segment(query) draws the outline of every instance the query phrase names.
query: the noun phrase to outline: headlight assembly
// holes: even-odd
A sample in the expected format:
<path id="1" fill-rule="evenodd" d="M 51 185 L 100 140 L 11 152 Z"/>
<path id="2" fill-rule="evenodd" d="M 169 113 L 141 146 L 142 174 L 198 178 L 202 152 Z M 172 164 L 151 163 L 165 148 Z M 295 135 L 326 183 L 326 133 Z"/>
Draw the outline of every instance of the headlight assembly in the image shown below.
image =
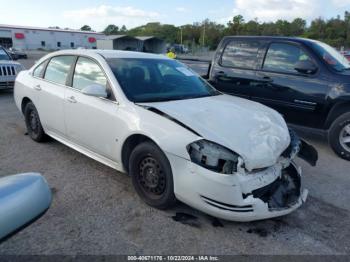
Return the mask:
<path id="1" fill-rule="evenodd" d="M 224 174 L 232 174 L 237 172 L 237 167 L 239 156 L 232 151 L 222 146 L 210 141 L 204 140 L 199 140 L 188 145 L 187 150 L 190 156 L 191 161 L 203 167 L 216 172 Z"/>

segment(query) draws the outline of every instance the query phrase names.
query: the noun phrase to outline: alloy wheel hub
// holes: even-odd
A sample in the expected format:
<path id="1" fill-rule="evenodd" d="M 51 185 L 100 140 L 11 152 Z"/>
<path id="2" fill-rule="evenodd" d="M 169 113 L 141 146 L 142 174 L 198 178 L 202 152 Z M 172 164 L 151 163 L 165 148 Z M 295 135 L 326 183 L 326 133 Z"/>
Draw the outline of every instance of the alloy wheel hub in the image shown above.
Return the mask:
<path id="1" fill-rule="evenodd" d="M 339 138 L 340 143 L 344 149 L 346 149 L 349 153 L 350 151 L 350 124 L 344 126 L 340 133 Z"/>

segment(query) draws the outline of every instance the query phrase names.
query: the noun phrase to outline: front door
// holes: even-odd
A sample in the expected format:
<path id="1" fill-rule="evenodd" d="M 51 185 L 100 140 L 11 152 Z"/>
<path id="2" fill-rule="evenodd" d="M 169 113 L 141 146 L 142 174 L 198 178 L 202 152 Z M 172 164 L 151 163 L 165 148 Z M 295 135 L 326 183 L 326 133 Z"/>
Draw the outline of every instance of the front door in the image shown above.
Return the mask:
<path id="1" fill-rule="evenodd" d="M 322 127 L 325 104 L 325 95 L 327 91 L 329 83 L 320 77 L 320 72 L 316 72 L 312 74 L 307 74 L 299 72 L 295 69 L 297 61 L 308 60 L 317 65 L 316 61 L 308 51 L 298 44 L 286 42 L 276 42 L 270 44 L 266 53 L 261 69 L 257 71 L 258 83 L 253 92 L 251 98 L 256 101 L 264 104 L 275 109 L 281 113 L 289 123 L 307 126 L 316 128 Z"/>
<path id="2" fill-rule="evenodd" d="M 120 124 L 118 120 L 118 106 L 113 96 L 107 99 L 90 96 L 83 94 L 81 90 L 90 85 L 98 84 L 108 88 L 108 81 L 101 67 L 94 61 L 88 58 L 83 57 L 79 57 L 76 64 L 75 71 L 73 76 L 72 87 L 67 89 L 65 96 L 65 115 L 67 134 L 68 138 L 76 144 L 115 162 L 117 161 L 118 149 L 118 136 L 120 128 Z"/>

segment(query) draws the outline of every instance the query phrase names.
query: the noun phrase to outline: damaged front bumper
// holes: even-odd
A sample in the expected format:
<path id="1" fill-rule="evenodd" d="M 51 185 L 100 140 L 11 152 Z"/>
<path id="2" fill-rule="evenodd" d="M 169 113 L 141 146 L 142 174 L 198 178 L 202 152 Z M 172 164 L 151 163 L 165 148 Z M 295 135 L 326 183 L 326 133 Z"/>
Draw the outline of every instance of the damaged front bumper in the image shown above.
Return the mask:
<path id="1" fill-rule="evenodd" d="M 315 164 L 317 160 L 317 151 L 311 146 L 291 135 L 291 144 L 281 156 L 275 165 L 264 169 L 257 170 L 250 172 L 240 170 L 236 173 L 232 174 L 221 174 L 207 169 L 187 160 L 171 154 L 167 154 L 169 160 L 172 166 L 174 181 L 174 189 L 176 197 L 183 202 L 210 215 L 227 220 L 244 222 L 264 219 L 281 216 L 288 214 L 299 208 L 306 199 L 308 194 L 307 190 L 302 188 L 301 179 L 301 169 L 293 162 L 293 158 L 301 153 L 310 164 Z"/>

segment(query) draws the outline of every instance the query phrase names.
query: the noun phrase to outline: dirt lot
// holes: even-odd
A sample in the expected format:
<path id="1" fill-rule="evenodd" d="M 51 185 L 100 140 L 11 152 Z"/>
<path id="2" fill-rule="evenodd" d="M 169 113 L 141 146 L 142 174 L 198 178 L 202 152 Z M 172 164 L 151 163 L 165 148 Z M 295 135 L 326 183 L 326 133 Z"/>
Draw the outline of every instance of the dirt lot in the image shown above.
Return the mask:
<path id="1" fill-rule="evenodd" d="M 0 96 L 0 177 L 21 172 L 36 171 L 44 175 L 53 191 L 53 201 L 49 210 L 38 220 L 4 242 L 0 243 L 0 254 L 170 254 L 350 254 L 350 195 L 349 191 L 350 179 L 350 162 L 339 159 L 329 148 L 325 142 L 319 138 L 304 134 L 302 135 L 318 149 L 320 158 L 317 167 L 313 168 L 299 160 L 304 172 L 303 180 L 310 193 L 307 203 L 294 213 L 281 218 L 250 223 L 238 223 L 221 221 L 222 227 L 214 226 L 210 217 L 182 204 L 170 210 L 160 211 L 149 207 L 140 200 L 134 191 L 129 177 L 125 174 L 121 174 L 53 140 L 42 144 L 35 143 L 26 135 L 23 118 L 15 106 L 12 93 L 1 91 Z M 172 219 L 176 212 L 183 212 L 194 215 L 198 218 L 187 224 L 178 223 Z M 27 67 L 32 63 L 33 58 L 25 62 Z"/>

